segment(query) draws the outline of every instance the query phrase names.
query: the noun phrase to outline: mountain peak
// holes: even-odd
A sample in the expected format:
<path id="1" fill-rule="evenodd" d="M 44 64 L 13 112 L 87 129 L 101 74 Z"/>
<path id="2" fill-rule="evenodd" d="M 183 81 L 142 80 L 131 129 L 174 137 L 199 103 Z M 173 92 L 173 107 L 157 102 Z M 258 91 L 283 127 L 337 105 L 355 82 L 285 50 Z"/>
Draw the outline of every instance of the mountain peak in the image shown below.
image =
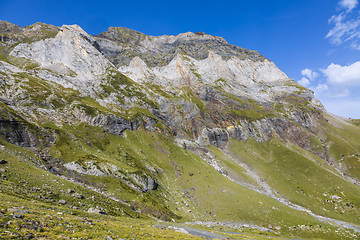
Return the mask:
<path id="1" fill-rule="evenodd" d="M 63 25 L 60 29 L 64 30 L 68 30 L 69 31 L 81 33 L 87 35 L 88 35 L 80 26 L 76 24 L 71 24 L 73 25 Z"/>
<path id="2" fill-rule="evenodd" d="M 221 42 L 225 44 L 228 44 L 226 40 L 225 39 L 221 37 L 215 36 L 210 35 L 203 32 L 195 32 L 197 33 L 191 32 L 187 32 L 185 33 L 181 33 L 174 37 L 178 40 L 186 41 L 193 40 L 202 41 L 206 40 L 217 41 Z"/>
<path id="3" fill-rule="evenodd" d="M 106 38 L 107 39 L 121 43 L 126 44 L 135 44 L 144 36 L 146 36 L 142 33 L 125 27 L 109 27 L 107 31 L 99 34 L 98 33 L 98 37 Z"/>

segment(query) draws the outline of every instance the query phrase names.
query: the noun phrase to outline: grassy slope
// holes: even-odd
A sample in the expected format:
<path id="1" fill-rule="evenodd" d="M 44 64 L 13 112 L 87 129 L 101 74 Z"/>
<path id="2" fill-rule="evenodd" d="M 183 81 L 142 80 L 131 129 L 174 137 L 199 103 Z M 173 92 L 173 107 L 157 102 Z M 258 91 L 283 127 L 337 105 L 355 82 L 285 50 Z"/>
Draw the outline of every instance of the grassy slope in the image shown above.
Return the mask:
<path id="1" fill-rule="evenodd" d="M 259 173 L 269 185 L 273 187 L 277 192 L 281 196 L 288 199 L 294 203 L 305 207 L 318 214 L 334 218 L 359 224 L 360 204 L 360 187 L 346 181 L 335 175 L 304 156 L 306 156 L 305 150 L 292 146 L 296 151 L 290 149 L 285 144 L 274 139 L 269 142 L 262 143 L 258 143 L 251 139 L 245 143 L 232 140 L 229 145 L 228 150 L 234 159 L 245 163 Z M 342 199 L 337 199 L 336 195 Z M 316 160 L 322 161 L 320 158 Z"/>
<path id="2" fill-rule="evenodd" d="M 82 186 L 72 183 L 33 165 L 30 159 L 37 160 L 35 156 L 28 151 L 2 141 L 1 142 L 6 148 L 0 151 L 0 159 L 7 160 L 6 164 L 1 165 L 0 196 L 0 239 L 17 239 L 28 236 L 32 236 L 37 238 L 64 239 L 69 236 L 75 238 L 104 238 L 108 236 L 118 238 L 155 239 L 162 238 L 185 239 L 192 239 L 192 236 L 172 231 L 151 227 L 155 222 L 144 215 L 138 213 L 129 207 Z M 87 208 L 101 206 L 110 216 L 87 213 Z M 83 195 L 82 199 L 73 196 L 67 190 L 72 189 L 75 193 Z M 65 200 L 67 204 L 59 204 L 60 199 Z"/>
<path id="3" fill-rule="evenodd" d="M 0 239 L 25 239 L 31 236 L 37 239 L 67 239 L 70 237 L 74 239 L 105 239 L 109 237 L 116 239 L 196 239 L 200 238 L 170 230 L 153 227 L 154 221 L 139 219 L 128 218 L 86 213 L 78 210 L 70 210 L 65 207 L 56 206 L 44 203 L 25 200 L 24 199 L 0 193 L 0 217 Z"/>
<path id="4" fill-rule="evenodd" d="M 35 200 L 48 204 L 52 203 L 59 206 L 58 200 L 63 199 L 67 201 L 66 208 L 78 207 L 80 211 L 85 211 L 90 207 L 103 206 L 110 215 L 139 217 L 152 216 L 159 218 L 172 218 L 184 221 L 196 220 L 209 221 L 225 221 L 255 224 L 259 226 L 281 226 L 281 234 L 289 236 L 314 237 L 327 236 L 331 239 L 336 237 L 335 228 L 319 222 L 305 213 L 295 211 L 266 196 L 245 188 L 231 181 L 216 171 L 202 159 L 190 151 L 182 149 L 173 143 L 173 139 L 155 132 L 148 132 L 140 129 L 136 131 L 126 131 L 124 136 L 116 136 L 106 133 L 102 129 L 82 124 L 72 127 L 64 125 L 61 129 L 55 125 L 47 124 L 48 128 L 54 130 L 58 135 L 56 143 L 48 150 L 51 155 L 64 162 L 91 160 L 95 159 L 98 164 L 104 162 L 116 165 L 126 174 L 141 172 L 157 177 L 159 184 L 158 190 L 145 193 L 136 192 L 114 177 L 100 177 L 85 175 L 79 176 L 82 180 L 90 184 L 140 210 L 145 216 L 134 212 L 127 206 L 111 200 L 89 190 L 66 181 L 17 158 L 1 151 L 1 157 L 10 162 L 8 171 L 5 175 L 10 182 L 5 182 L 3 192 L 9 195 L 14 195 L 27 200 Z M 242 168 L 236 166 L 219 151 L 213 149 L 229 169 L 239 174 L 246 180 L 254 184 L 243 172 Z M 43 161 L 29 151 L 2 141 L 6 148 L 15 150 L 31 157 L 33 162 L 39 162 Z M 237 143 L 247 145 L 257 154 L 266 156 L 268 149 L 251 140 L 246 143 Z M 79 200 L 66 193 L 67 189 L 72 189 L 85 196 L 84 206 L 79 205 Z M 348 202 L 355 206 L 354 218 L 358 214 L 356 203 L 359 202 L 355 192 L 349 195 L 347 190 Z M 299 197 L 289 188 L 297 186 L 289 186 L 285 184 L 282 190 L 286 196 Z M 349 221 L 358 222 L 346 213 L 343 218 L 330 214 L 328 215 Z M 300 225 L 304 225 L 307 229 L 293 231 Z M 288 151 L 283 145 L 278 155 L 283 155 L 284 151 Z M 31 192 L 34 187 L 40 188 L 39 192 Z M 332 187 L 330 183 L 323 188 L 329 187 L 329 195 Z M 302 170 L 299 166 L 296 171 L 301 174 Z M 267 147 L 271 146 L 274 142 L 269 142 Z M 243 156 L 240 151 L 237 156 Z M 278 158 L 279 163 L 284 159 Z M 281 177 L 279 182 L 284 181 Z M 90 197 L 94 195 L 94 200 Z M 39 199 L 40 194 L 43 198 Z"/>
<path id="5" fill-rule="evenodd" d="M 117 182 L 112 179 L 102 180 L 104 190 L 123 200 L 134 200 L 140 203 L 149 204 L 149 199 L 158 197 L 164 199 L 169 209 L 184 216 L 184 220 L 228 221 L 233 222 L 251 223 L 267 227 L 269 223 L 274 226 L 282 226 L 278 234 L 292 236 L 313 237 L 328 236 L 329 239 L 336 238 L 335 228 L 322 224 L 306 214 L 297 212 L 266 196 L 244 188 L 232 182 L 217 172 L 201 159 L 190 152 L 168 142 L 168 139 L 153 133 L 127 131 L 125 138 L 112 136 L 113 138 L 107 146 L 107 151 L 116 146 L 120 146 L 128 151 L 132 150 L 135 157 L 142 154 L 148 158 L 139 160 L 163 171 L 159 174 L 160 189 L 149 193 L 131 195 L 127 192 L 114 190 L 111 186 Z M 31 164 L 1 151 L 1 157 L 9 162 L 6 166 L 7 172 L 3 174 L 7 180 L 3 180 L 1 187 L 3 194 L 1 195 L 2 203 L 5 208 L 27 206 L 31 200 L 42 204 L 41 210 L 36 203 L 32 209 L 36 212 L 46 212 L 51 208 L 57 212 L 62 212 L 67 216 L 59 220 L 54 219 L 52 227 L 43 227 L 42 233 L 34 233 L 49 236 L 59 235 L 68 225 L 74 226 L 68 228 L 77 230 L 88 229 L 85 224 L 79 224 L 74 227 L 77 217 L 90 217 L 94 222 L 98 218 L 84 213 L 89 207 L 104 206 L 109 214 L 117 216 L 127 216 L 138 217 L 136 221 L 130 220 L 132 226 L 147 220 L 124 205 L 106 198 L 85 188 L 66 181 Z M 127 229 L 128 225 L 127 220 L 108 218 L 109 225 L 102 221 L 96 225 L 103 230 L 98 234 L 105 234 L 114 225 Z M 24 220 L 18 219 L 6 227 L 6 231 L 27 233 L 19 230 L 19 225 Z M 143 226 L 139 234 L 153 234 L 154 238 L 161 236 L 162 232 Z M 86 196 L 83 200 L 75 199 L 67 193 L 67 189 L 71 189 Z M 120 230 L 110 232 L 119 236 L 133 236 L 134 232 Z M 306 226 L 309 230 L 292 230 L 300 225 Z M 34 218 L 43 223 L 44 219 L 38 216 L 29 215 L 29 218 Z M 58 199 L 65 199 L 68 203 L 63 206 L 58 203 Z M 32 192 L 33 187 L 39 187 L 40 191 Z M 9 198 L 14 198 L 11 204 L 7 203 Z M 46 199 L 39 199 L 38 195 L 43 195 Z M 49 196 L 53 198 L 55 202 L 48 201 Z M 189 206 L 185 206 L 180 202 L 187 202 Z M 86 206 L 81 206 L 78 202 L 82 202 Z M 55 216 L 54 212 L 46 215 Z M 64 231 L 65 235 L 73 233 Z M 96 233 L 90 232 L 86 237 Z M 77 211 L 71 208 L 76 205 Z M 4 143 L 9 148 L 13 147 L 8 144 Z M 173 236 L 172 232 L 165 236 Z M 9 217 L 5 211 L 5 217 Z M 158 205 L 153 207 L 162 208 Z M 193 173 L 192 177 L 188 173 Z M 96 181 L 101 179 L 92 179 Z"/>
<path id="6" fill-rule="evenodd" d="M 305 213 L 295 211 L 266 196 L 245 188 L 231 181 L 216 171 L 208 164 L 196 155 L 173 144 L 173 140 L 163 135 L 142 130 L 136 131 L 126 131 L 123 137 L 104 133 L 101 129 L 81 124 L 74 128 L 65 127 L 66 131 L 70 136 L 59 130 L 60 136 L 56 144 L 51 147 L 50 154 L 66 162 L 77 161 L 88 158 L 95 159 L 98 163 L 103 162 L 114 164 L 123 170 L 125 174 L 134 173 L 140 171 L 156 177 L 160 181 L 158 190 L 145 193 L 136 192 L 114 177 L 101 177 L 82 175 L 83 180 L 111 195 L 126 202 L 139 210 L 146 215 L 167 218 L 177 218 L 181 215 L 182 221 L 198 220 L 207 221 L 228 221 L 254 224 L 265 227 L 269 225 L 281 227 L 281 234 L 307 237 L 314 236 L 324 236 L 324 229 L 335 229 L 319 222 Z M 68 201 L 68 205 L 78 206 L 72 198 L 63 194 L 59 191 L 58 195 Z M 311 230 L 305 230 L 294 233 L 293 229 L 300 225 L 308 226 Z M 119 208 L 118 204 L 112 203 L 106 208 L 112 215 L 115 208 Z M 241 173 L 242 169 L 229 164 L 229 168 Z M 90 202 L 82 210 L 95 205 Z M 62 189 L 75 188 L 72 184 L 71 188 L 65 185 Z M 21 169 L 16 169 L 12 172 L 21 172 Z M 26 181 L 34 183 L 34 178 Z M 320 230 L 319 225 L 327 227 Z M 83 193 L 88 199 L 89 194 Z M 17 182 L 23 181 L 21 177 Z"/>
<path id="7" fill-rule="evenodd" d="M 50 173 L 40 168 L 34 166 L 23 153 L 28 153 L 25 151 L 19 153 L 20 148 L 1 142 L 11 150 L 0 152 L 0 158 L 9 162 L 2 169 L 7 171 L 1 173 L 2 177 L 6 180 L 1 186 L 3 187 L 2 192 L 11 195 L 21 197 L 28 200 L 32 200 L 35 199 L 43 202 L 52 203 L 59 206 L 59 200 L 61 199 L 66 201 L 69 207 L 76 207 L 80 210 L 86 211 L 89 208 L 98 205 L 103 205 L 110 214 L 121 216 L 143 217 L 127 206 L 118 202 L 109 199 L 82 186 L 72 183 Z M 83 195 L 83 199 L 78 198 L 67 192 L 68 189 L 72 189 L 76 193 Z"/>
<path id="8" fill-rule="evenodd" d="M 326 138 L 325 142 L 328 149 L 329 155 L 331 161 L 335 161 L 341 165 L 342 171 L 355 178 L 360 180 L 360 127 L 355 124 L 349 124 L 346 122 L 335 119 L 329 115 L 331 122 L 324 123 L 324 131 L 326 135 L 325 138 Z"/>

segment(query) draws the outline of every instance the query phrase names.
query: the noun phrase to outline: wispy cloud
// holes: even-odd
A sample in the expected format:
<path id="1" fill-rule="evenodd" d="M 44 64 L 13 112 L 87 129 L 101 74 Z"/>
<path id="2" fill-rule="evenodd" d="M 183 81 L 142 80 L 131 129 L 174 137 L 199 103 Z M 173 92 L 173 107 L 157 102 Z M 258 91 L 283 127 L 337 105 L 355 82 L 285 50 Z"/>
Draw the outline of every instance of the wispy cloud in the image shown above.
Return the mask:
<path id="1" fill-rule="evenodd" d="M 345 9 L 346 9 L 346 11 L 350 12 L 352 10 L 358 5 L 358 0 L 342 0 L 339 2 L 339 6 Z"/>
<path id="2" fill-rule="evenodd" d="M 349 46 L 354 49 L 360 50 L 360 43 L 359 45 L 360 37 L 360 19 L 358 11 L 352 11 L 358 6 L 359 0 L 341 0 L 338 4 L 340 13 L 332 16 L 328 21 L 332 27 L 326 36 L 334 46 L 338 46 L 344 43 L 349 43 Z"/>

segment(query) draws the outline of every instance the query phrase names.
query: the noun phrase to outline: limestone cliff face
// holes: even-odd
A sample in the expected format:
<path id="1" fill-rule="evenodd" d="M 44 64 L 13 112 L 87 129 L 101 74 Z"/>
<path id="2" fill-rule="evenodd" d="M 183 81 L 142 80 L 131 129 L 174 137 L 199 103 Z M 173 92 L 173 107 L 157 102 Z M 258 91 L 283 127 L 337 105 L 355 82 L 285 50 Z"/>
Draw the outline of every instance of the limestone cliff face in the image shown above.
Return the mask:
<path id="1" fill-rule="evenodd" d="M 90 36 L 77 25 L 65 26 L 61 27 L 55 37 L 42 40 L 31 43 L 21 43 L 12 49 L 9 55 L 14 57 L 27 59 L 37 63 L 41 69 L 38 75 L 46 79 L 51 80 L 66 87 L 77 89 L 84 91 L 90 91 L 99 84 L 99 80 L 104 77 L 107 70 L 111 65 L 108 61 L 92 44 Z M 49 70 L 62 77 L 50 77 L 48 70 Z"/>
<path id="2" fill-rule="evenodd" d="M 194 88 L 204 85 L 209 85 L 219 87 L 225 91 L 238 96 L 243 96 L 264 102 L 273 101 L 275 97 L 298 92 L 301 87 L 275 66 L 275 64 L 255 51 L 244 49 L 227 43 L 225 39 L 208 35 L 204 33 L 185 33 L 174 36 L 150 36 L 125 28 L 110 28 L 107 32 L 99 34 L 96 39 L 100 51 L 123 73 L 139 83 L 148 82 L 158 84 L 169 90 L 183 86 L 190 86 Z M 303 95 L 310 99 L 315 106 L 321 107 L 320 102 L 315 99 L 312 91 L 302 91 Z"/>
<path id="3" fill-rule="evenodd" d="M 182 54 L 177 54 L 167 66 L 149 68 L 144 61 L 138 56 L 132 59 L 128 66 L 119 67 L 119 71 L 136 81 L 140 83 L 147 82 L 158 84 L 169 90 L 183 86 L 188 86 L 195 88 L 205 85 L 209 85 L 219 87 L 227 92 L 238 96 L 242 96 L 263 102 L 272 101 L 278 96 L 285 94 L 290 94 L 299 91 L 299 86 L 276 67 L 274 63 L 266 59 L 259 61 L 254 61 L 250 59 L 241 60 L 237 57 L 233 57 L 227 60 L 209 50 L 208 57 L 203 60 L 197 60 Z M 309 91 L 306 93 L 312 100 L 315 105 L 322 106 L 314 97 L 312 93 Z"/>
<path id="4" fill-rule="evenodd" d="M 110 132 L 119 134 L 126 129 L 135 129 L 142 124 L 147 128 L 154 129 L 154 123 L 160 122 L 171 129 L 172 134 L 179 138 L 190 138 L 194 141 L 202 142 L 197 138 L 203 138 L 204 130 L 211 139 L 211 129 L 223 129 L 223 138 L 235 137 L 240 139 L 250 135 L 259 141 L 267 141 L 274 132 L 286 138 L 298 132 L 292 123 L 300 124 L 309 129 L 314 128 L 324 110 L 311 91 L 302 87 L 277 68 L 275 64 L 255 51 L 248 50 L 228 44 L 223 38 L 211 36 L 203 33 L 184 33 L 177 36 L 148 36 L 138 32 L 124 28 L 111 28 L 107 31 L 96 36 L 90 36 L 77 25 L 65 25 L 59 28 L 50 25 L 38 24 L 23 29 L 2 21 L 2 32 L 9 38 L 14 39 L 18 42 L 13 45 L 3 39 L 5 61 L 0 62 L 1 69 L 4 74 L 3 83 L 1 98 L 30 119 L 34 117 L 39 121 L 67 122 L 71 123 L 82 122 L 103 128 Z M 139 116 L 135 119 L 128 115 L 132 108 L 144 109 L 149 113 L 145 118 Z M 56 85 L 51 84 L 57 84 L 71 92 L 71 99 L 56 91 Z M 74 94 L 83 97 L 91 97 L 93 102 L 90 106 L 75 98 Z M 29 108 L 24 112 L 24 102 L 30 105 L 33 97 L 41 108 Z M 22 100 L 29 94 L 28 87 L 33 88 L 34 80 L 39 91 L 31 94 L 30 99 Z M 32 36 L 31 41 L 22 41 L 23 35 Z M 44 37 L 40 40 L 34 36 L 34 32 Z M 213 145 L 224 146 L 223 140 Z M 49 30 L 53 30 L 52 35 L 43 34 Z M 285 134 L 290 128 L 292 133 Z M 22 79 L 19 84 L 17 79 Z"/>

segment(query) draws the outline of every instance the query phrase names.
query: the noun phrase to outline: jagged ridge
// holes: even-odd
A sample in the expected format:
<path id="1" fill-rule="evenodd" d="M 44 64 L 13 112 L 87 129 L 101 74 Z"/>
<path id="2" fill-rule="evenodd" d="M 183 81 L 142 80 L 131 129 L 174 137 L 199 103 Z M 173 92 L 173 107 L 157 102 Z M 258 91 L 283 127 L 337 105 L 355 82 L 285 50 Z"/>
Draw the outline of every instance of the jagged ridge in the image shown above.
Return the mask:
<path id="1" fill-rule="evenodd" d="M 114 65 L 118 67 L 129 64 L 131 60 L 134 56 L 138 56 L 144 60 L 148 66 L 153 67 L 158 66 L 165 66 L 178 54 L 185 54 L 198 60 L 202 60 L 208 57 L 208 51 L 212 51 L 226 59 L 233 57 L 237 57 L 241 59 L 251 59 L 255 61 L 265 59 L 258 52 L 249 50 L 228 44 L 225 39 L 202 33 L 183 33 L 176 36 L 149 36 L 133 30 L 125 28 L 117 28 L 111 27 L 105 32 L 101 33 L 97 36 L 96 40 L 99 45 L 99 49 Z M 107 39 L 111 41 L 105 41 Z"/>

